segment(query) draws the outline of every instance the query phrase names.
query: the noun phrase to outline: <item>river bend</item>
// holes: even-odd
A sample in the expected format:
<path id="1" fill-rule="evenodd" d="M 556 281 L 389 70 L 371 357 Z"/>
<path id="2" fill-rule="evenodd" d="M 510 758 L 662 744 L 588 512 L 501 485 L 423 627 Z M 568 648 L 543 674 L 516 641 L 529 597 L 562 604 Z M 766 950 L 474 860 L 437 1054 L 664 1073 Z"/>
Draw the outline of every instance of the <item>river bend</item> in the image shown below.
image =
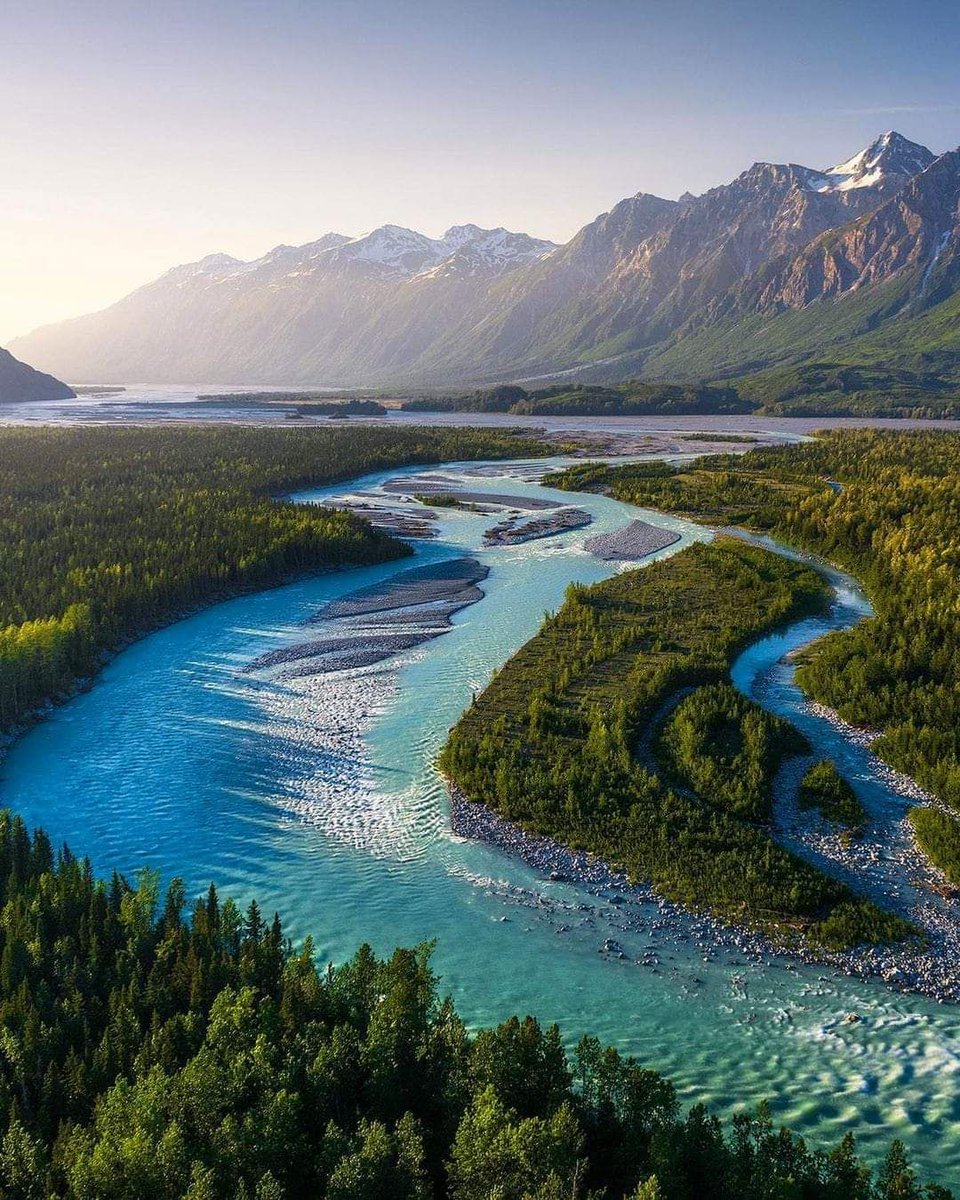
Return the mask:
<path id="1" fill-rule="evenodd" d="M 217 605 L 134 644 L 109 664 L 93 688 L 65 705 L 16 743 L 3 764 L 2 801 L 91 859 L 97 870 L 154 868 L 199 893 L 212 879 L 224 893 L 280 911 L 293 938 L 313 933 L 321 957 L 340 961 L 366 939 L 380 952 L 436 937 L 435 965 L 467 1021 L 487 1024 L 517 1011 L 560 1023 L 566 1036 L 594 1033 L 675 1079 L 685 1100 L 707 1100 L 721 1113 L 768 1097 L 775 1116 L 822 1145 L 853 1128 L 865 1153 L 875 1155 L 895 1135 L 906 1140 L 925 1176 L 960 1186 L 960 1039 L 956 1009 L 823 969 L 772 959 L 764 964 L 739 963 L 691 940 L 679 944 L 649 904 L 625 930 L 621 908 L 565 882 L 553 882 L 496 850 L 450 834 L 446 792 L 432 765 L 447 730 L 494 669 L 535 632 L 545 611 L 557 608 L 570 581 L 596 582 L 618 568 L 584 551 L 586 537 L 616 531 L 638 516 L 682 535 L 664 555 L 711 534 L 681 520 L 632 508 L 604 496 L 569 496 L 534 482 L 543 464 L 503 464 L 489 468 L 443 466 L 442 475 L 470 489 L 572 503 L 592 515 L 591 526 L 525 544 L 482 546 L 489 519 L 472 512 L 437 510 L 436 537 L 416 542 L 417 564 L 468 554 L 489 567 L 482 600 L 452 615 L 452 630 L 394 659 L 351 673 L 268 680 L 246 670 L 250 663 L 302 638 L 303 624 L 326 603 L 411 566 L 404 562 L 317 577 Z M 805 706 L 782 655 L 800 643 L 867 612 L 862 594 L 848 587 L 828 619 L 755 643 L 735 664 L 735 684 L 796 723 L 874 805 L 905 803 L 872 774 L 871 757 Z M 371 490 L 411 469 L 297 497 L 311 502 Z M 623 960 L 601 951 L 613 933 L 625 947 Z"/>

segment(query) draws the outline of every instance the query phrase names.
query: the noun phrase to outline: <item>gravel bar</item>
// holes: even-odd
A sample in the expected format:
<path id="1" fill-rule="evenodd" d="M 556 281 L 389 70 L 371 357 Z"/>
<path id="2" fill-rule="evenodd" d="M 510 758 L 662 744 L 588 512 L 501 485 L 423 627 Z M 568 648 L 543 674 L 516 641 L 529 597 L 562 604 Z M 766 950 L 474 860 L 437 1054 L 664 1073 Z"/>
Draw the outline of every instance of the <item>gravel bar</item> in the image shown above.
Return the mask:
<path id="1" fill-rule="evenodd" d="M 325 605 L 312 620 L 357 616 L 449 600 L 471 590 L 489 574 L 489 567 L 472 558 L 464 557 L 405 570 L 383 581 Z"/>
<path id="2" fill-rule="evenodd" d="M 605 560 L 634 561 L 642 559 L 679 541 L 681 537 L 679 533 L 656 526 L 640 520 L 634 520 L 621 530 L 607 534 L 598 534 L 587 539 L 584 544 L 585 548 L 596 557 Z"/>
<path id="3" fill-rule="evenodd" d="M 418 478 L 414 477 L 388 481 L 382 485 L 382 491 L 389 494 L 413 497 L 417 495 L 434 496 L 450 496 L 455 500 L 462 503 L 474 503 L 499 507 L 533 511 L 559 508 L 563 506 L 561 502 L 510 494 L 466 491 L 446 486 L 440 481 L 430 478 Z"/>
<path id="4" fill-rule="evenodd" d="M 575 508 L 564 508 L 543 517 L 527 518 L 511 517 L 485 531 L 483 540 L 486 546 L 517 544 L 548 537 L 584 527 L 592 523 L 592 515 L 583 510 Z"/>

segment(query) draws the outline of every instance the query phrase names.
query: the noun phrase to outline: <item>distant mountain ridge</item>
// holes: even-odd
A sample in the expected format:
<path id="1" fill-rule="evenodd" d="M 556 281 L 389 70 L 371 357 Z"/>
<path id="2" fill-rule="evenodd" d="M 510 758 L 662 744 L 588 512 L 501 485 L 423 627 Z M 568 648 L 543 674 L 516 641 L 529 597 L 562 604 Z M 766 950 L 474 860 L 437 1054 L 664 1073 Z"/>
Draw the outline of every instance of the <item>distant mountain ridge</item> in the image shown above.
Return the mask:
<path id="1" fill-rule="evenodd" d="M 61 400 L 75 397 L 75 392 L 65 384 L 52 376 L 39 371 L 18 360 L 6 350 L 0 348 L 0 404 L 23 402 Z"/>
<path id="2" fill-rule="evenodd" d="M 937 306 L 953 302 L 960 272 L 960 150 L 939 156 L 891 130 L 842 163 L 824 170 L 795 164 L 755 163 L 730 183 L 674 201 L 639 192 L 598 217 L 562 247 L 526 234 L 456 225 L 438 239 L 390 224 L 358 239 L 334 233 L 301 247 L 280 246 L 249 264 L 219 253 L 173 270 L 102 312 L 35 331 L 13 346 L 43 366 L 73 378 L 102 382 L 228 382 L 357 386 L 397 383 L 489 382 L 571 376 L 610 382 L 633 375 L 690 380 L 728 377 L 784 362 L 823 360 L 825 345 L 849 349 L 854 361 L 874 361 L 878 330 L 911 327 L 911 346 L 928 344 L 940 369 L 957 370 L 958 333 Z M 934 321 L 926 335 L 916 324 Z"/>

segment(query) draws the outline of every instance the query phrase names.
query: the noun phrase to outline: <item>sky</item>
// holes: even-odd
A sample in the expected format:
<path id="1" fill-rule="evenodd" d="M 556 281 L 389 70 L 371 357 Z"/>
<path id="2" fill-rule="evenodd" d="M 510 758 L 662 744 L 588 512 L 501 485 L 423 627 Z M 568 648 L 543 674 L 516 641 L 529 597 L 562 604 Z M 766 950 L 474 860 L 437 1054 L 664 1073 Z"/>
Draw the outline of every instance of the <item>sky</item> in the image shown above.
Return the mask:
<path id="1" fill-rule="evenodd" d="M 355 236 L 388 222 L 436 235 L 455 223 L 500 226 L 562 241 L 620 199 L 641 190 L 672 197 L 727 181 L 758 159 L 831 166 L 892 127 L 938 152 L 960 145 L 960 19 L 954 2 L 862 0 L 446 0 L 159 0 L 152 4 L 106 0 L 6 0 L 3 19 L 3 69 L 0 73 L 0 344 L 39 325 L 101 308 L 174 265 L 220 251 L 251 259 L 280 243 L 301 244 L 332 230 Z"/>

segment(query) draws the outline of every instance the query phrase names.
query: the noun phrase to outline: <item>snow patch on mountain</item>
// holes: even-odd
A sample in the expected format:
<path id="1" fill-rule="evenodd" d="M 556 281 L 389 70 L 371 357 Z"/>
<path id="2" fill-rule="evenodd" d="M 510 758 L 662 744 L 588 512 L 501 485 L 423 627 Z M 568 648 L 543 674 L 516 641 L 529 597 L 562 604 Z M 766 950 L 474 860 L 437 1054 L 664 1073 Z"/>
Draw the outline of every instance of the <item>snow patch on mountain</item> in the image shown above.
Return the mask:
<path id="1" fill-rule="evenodd" d="M 255 260 L 243 261 L 226 254 L 212 254 L 197 262 L 175 267 L 165 275 L 164 281 L 178 288 L 240 286 L 242 281 L 258 275 L 268 286 L 281 286 L 283 281 L 311 275 L 360 270 L 388 280 L 433 279 L 496 273 L 543 259 L 558 249 L 557 244 L 500 228 L 491 230 L 472 224 L 453 226 L 437 239 L 402 226 L 387 224 L 357 238 L 331 232 L 303 246 L 280 244 Z"/>
<path id="2" fill-rule="evenodd" d="M 181 265 L 171 268 L 163 278 L 176 286 L 185 286 L 205 277 L 212 279 L 220 278 L 245 265 L 242 261 L 224 253 L 213 253 L 196 262 Z"/>
<path id="3" fill-rule="evenodd" d="M 326 259 L 329 263 L 351 261 L 368 263 L 405 274 L 415 274 L 426 262 L 436 258 L 436 243 L 431 239 L 413 230 L 390 224 L 381 227 L 362 237 L 357 238 L 330 252 Z"/>

